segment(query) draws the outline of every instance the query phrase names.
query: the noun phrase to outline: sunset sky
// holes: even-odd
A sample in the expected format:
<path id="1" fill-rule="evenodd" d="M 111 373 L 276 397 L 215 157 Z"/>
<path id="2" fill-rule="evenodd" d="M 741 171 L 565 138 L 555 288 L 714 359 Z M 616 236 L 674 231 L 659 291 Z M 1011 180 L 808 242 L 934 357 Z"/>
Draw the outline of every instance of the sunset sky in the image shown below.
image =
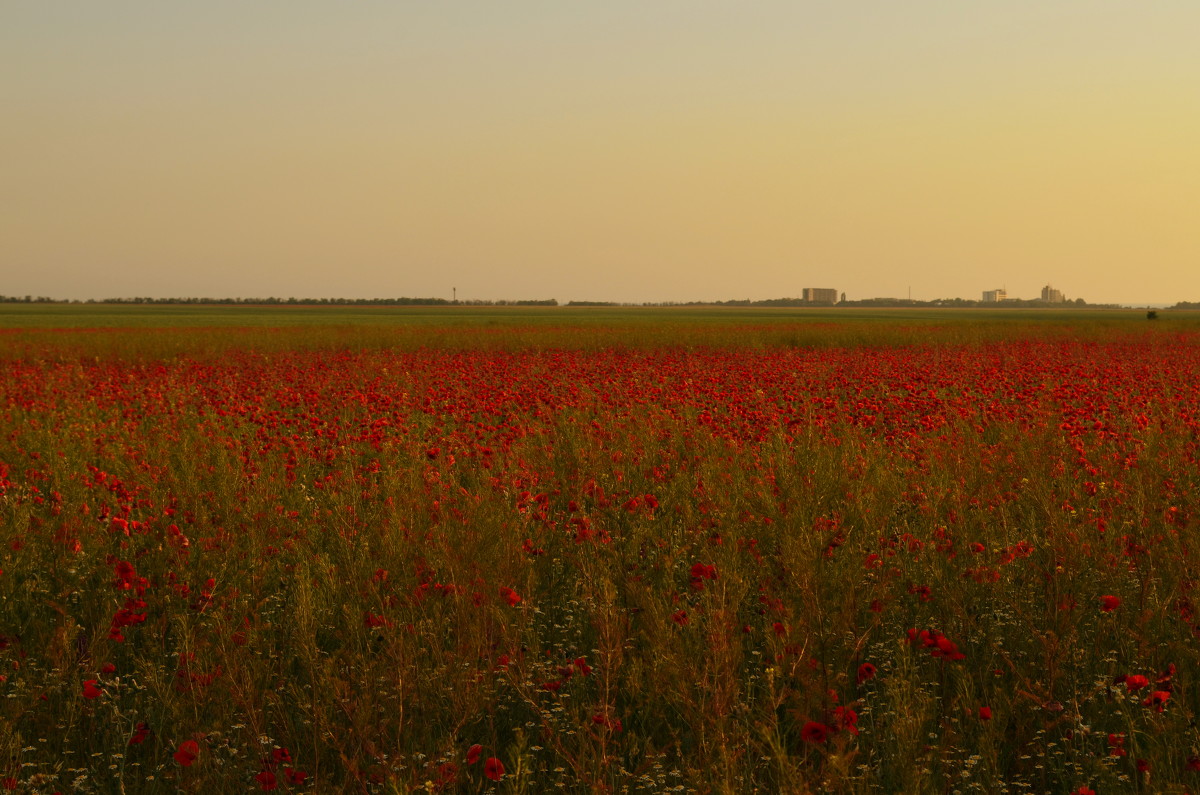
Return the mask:
<path id="1" fill-rule="evenodd" d="M 451 297 L 467 298 L 642 301 L 798 297 L 803 287 L 833 287 L 850 297 L 973 298 L 994 287 L 1030 299 L 1048 282 L 1072 298 L 1125 304 L 1200 299 L 1200 3 L 1190 0 L 1132 3 L 1112 0 L 723 2 L 689 0 L 354 2 L 197 2 L 6 0 L 0 17 L 0 294 L 85 298 L 140 296 Z"/>

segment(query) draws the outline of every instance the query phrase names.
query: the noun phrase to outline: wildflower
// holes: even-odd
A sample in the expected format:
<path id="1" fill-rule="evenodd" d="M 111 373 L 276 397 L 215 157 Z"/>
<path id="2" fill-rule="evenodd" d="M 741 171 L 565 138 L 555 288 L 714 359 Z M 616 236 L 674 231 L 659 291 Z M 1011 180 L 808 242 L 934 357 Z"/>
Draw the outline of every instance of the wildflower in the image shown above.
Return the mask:
<path id="1" fill-rule="evenodd" d="M 591 719 L 593 723 L 604 727 L 614 732 L 620 732 L 623 728 L 622 723 L 620 719 L 613 719 L 602 713 L 595 713 Z"/>
<path id="2" fill-rule="evenodd" d="M 1142 675 L 1130 675 L 1125 677 L 1124 682 L 1129 692 L 1135 692 L 1145 687 L 1149 684 L 1148 678 Z"/>
<path id="3" fill-rule="evenodd" d="M 259 784 L 261 790 L 266 791 L 276 790 L 277 786 L 277 779 L 273 771 L 267 770 L 261 770 L 255 777 Z"/>
<path id="4" fill-rule="evenodd" d="M 501 596 L 509 606 L 515 606 L 521 602 L 522 600 L 521 596 L 514 590 L 508 587 L 501 587 L 499 590 Z"/>
<path id="5" fill-rule="evenodd" d="M 376 615 L 369 611 L 365 611 L 364 616 L 364 625 L 369 629 L 382 627 L 386 626 L 389 622 L 383 615 Z"/>
<path id="6" fill-rule="evenodd" d="M 1118 597 L 1111 595 L 1105 595 L 1100 597 L 1101 606 L 1101 610 L 1106 613 L 1111 612 L 1118 608 L 1122 602 Z"/>
<path id="7" fill-rule="evenodd" d="M 181 743 L 173 756 L 176 762 L 183 767 L 188 767 L 192 765 L 198 757 L 200 751 L 198 743 L 194 740 L 186 740 Z"/>
<path id="8" fill-rule="evenodd" d="M 139 722 L 136 727 L 134 733 L 130 736 L 129 745 L 136 745 L 140 744 L 146 740 L 148 736 L 152 733 L 149 726 L 146 722 Z"/>
<path id="9" fill-rule="evenodd" d="M 978 711 L 978 716 L 981 721 L 988 721 L 992 719 L 992 709 L 988 706 L 981 706 Z"/>
<path id="10" fill-rule="evenodd" d="M 852 709 L 840 706 L 834 709 L 834 726 L 838 729 L 845 730 L 854 735 L 858 735 L 859 731 L 856 726 L 858 717 L 856 712 Z"/>
<path id="11" fill-rule="evenodd" d="M 1159 690 L 1155 690 L 1141 703 L 1147 707 L 1154 707 L 1158 712 L 1162 712 L 1165 704 L 1171 695 L 1169 691 Z"/>
<path id="12" fill-rule="evenodd" d="M 877 670 L 875 666 L 869 662 L 862 664 L 858 667 L 856 681 L 860 684 L 875 677 Z"/>
<path id="13" fill-rule="evenodd" d="M 671 615 L 671 619 L 680 626 L 684 626 L 688 624 L 689 620 L 687 612 L 682 609 Z"/>
<path id="14" fill-rule="evenodd" d="M 806 742 L 814 744 L 821 744 L 826 741 L 828 733 L 825 725 L 814 721 L 808 721 L 801 730 L 801 739 Z"/>
<path id="15" fill-rule="evenodd" d="M 103 694 L 103 689 L 98 686 L 98 680 L 92 679 L 84 681 L 83 685 L 83 696 L 88 700 L 97 698 Z"/>
<path id="16" fill-rule="evenodd" d="M 1127 752 L 1124 747 L 1125 739 L 1124 735 L 1109 733 L 1106 740 L 1110 750 L 1110 756 L 1119 757 L 1127 755 Z"/>
<path id="17" fill-rule="evenodd" d="M 468 750 L 466 754 L 466 762 L 469 766 L 475 764 L 478 760 L 483 750 L 481 744 L 473 744 Z"/>
<path id="18" fill-rule="evenodd" d="M 501 760 L 495 757 L 491 757 L 486 760 L 484 770 L 486 777 L 493 781 L 500 781 L 503 777 L 505 773 L 505 768 Z"/>

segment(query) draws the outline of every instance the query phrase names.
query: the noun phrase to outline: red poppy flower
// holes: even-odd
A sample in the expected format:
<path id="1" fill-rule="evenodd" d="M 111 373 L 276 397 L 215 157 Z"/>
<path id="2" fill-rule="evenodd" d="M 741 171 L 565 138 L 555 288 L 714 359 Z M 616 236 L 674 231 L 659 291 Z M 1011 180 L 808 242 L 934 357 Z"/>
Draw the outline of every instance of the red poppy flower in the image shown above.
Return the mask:
<path id="1" fill-rule="evenodd" d="M 261 790 L 266 791 L 275 790 L 278 786 L 275 774 L 269 770 L 263 770 L 254 777 L 259 783 Z"/>
<path id="2" fill-rule="evenodd" d="M 198 743 L 194 740 L 186 740 L 181 743 L 173 756 L 176 762 L 183 767 L 188 767 L 192 765 L 198 757 L 200 751 Z"/>
<path id="3" fill-rule="evenodd" d="M 1164 706 L 1170 697 L 1170 692 L 1161 690 L 1154 691 L 1142 702 L 1143 706 L 1156 708 L 1157 712 L 1162 712 Z"/>
<path id="4" fill-rule="evenodd" d="M 801 739 L 806 742 L 814 744 L 821 744 L 826 741 L 828 734 L 827 729 L 825 725 L 814 721 L 808 721 L 801 730 Z"/>
<path id="5" fill-rule="evenodd" d="M 83 696 L 87 699 L 93 699 L 97 698 L 103 694 L 103 689 L 98 686 L 98 680 L 92 679 L 84 681 L 83 685 Z"/>
<path id="6" fill-rule="evenodd" d="M 1127 688 L 1130 692 L 1134 692 L 1148 686 L 1149 682 L 1148 678 L 1142 675 L 1130 675 L 1125 677 L 1124 682 Z"/>
<path id="7" fill-rule="evenodd" d="M 869 663 L 863 663 L 858 668 L 856 681 L 860 684 L 875 677 L 877 670 L 873 664 Z"/>
<path id="8" fill-rule="evenodd" d="M 466 754 L 466 760 L 467 764 L 472 765 L 477 762 L 483 750 L 481 744 L 473 744 L 468 750 Z"/>
<path id="9" fill-rule="evenodd" d="M 129 742 L 130 745 L 138 745 L 145 741 L 151 733 L 151 731 L 148 724 L 144 722 L 139 722 L 136 727 L 134 732 L 131 736 Z"/>
<path id="10" fill-rule="evenodd" d="M 978 716 L 981 721 L 987 721 L 992 719 L 992 709 L 988 706 L 981 706 L 978 711 Z"/>
<path id="11" fill-rule="evenodd" d="M 514 590 L 508 587 L 500 587 L 500 596 L 505 600 L 508 605 L 515 606 L 521 602 L 522 600 L 521 596 Z"/>
<path id="12" fill-rule="evenodd" d="M 856 726 L 857 722 L 857 713 L 852 709 L 840 706 L 835 708 L 833 714 L 835 730 L 844 730 L 854 735 L 858 735 L 859 731 Z"/>
<path id="13" fill-rule="evenodd" d="M 595 713 L 591 719 L 593 723 L 604 727 L 614 732 L 621 732 L 623 727 L 620 719 L 613 719 L 602 713 Z"/>
<path id="14" fill-rule="evenodd" d="M 486 760 L 484 770 L 486 777 L 493 781 L 500 781 L 503 777 L 505 773 L 505 769 L 503 763 L 497 757 L 491 757 Z"/>
<path id="15" fill-rule="evenodd" d="M 1100 596 L 1101 608 L 1102 612 L 1111 612 L 1119 607 L 1121 603 L 1121 601 L 1118 597 L 1111 595 Z"/>

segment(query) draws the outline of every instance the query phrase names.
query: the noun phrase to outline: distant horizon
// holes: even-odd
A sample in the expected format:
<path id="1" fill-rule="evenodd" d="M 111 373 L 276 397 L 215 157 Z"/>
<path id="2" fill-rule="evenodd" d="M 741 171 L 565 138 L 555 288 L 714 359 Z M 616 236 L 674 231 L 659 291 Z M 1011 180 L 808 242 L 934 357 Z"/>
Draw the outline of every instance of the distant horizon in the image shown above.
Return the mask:
<path id="1" fill-rule="evenodd" d="M 105 304 L 147 304 L 170 305 L 174 303 L 196 305 L 237 303 L 248 304 L 286 305 L 290 303 L 307 304 L 322 302 L 374 302 L 385 303 L 407 301 L 417 305 L 469 306 L 473 304 L 545 304 L 553 300 L 559 306 L 566 306 L 572 302 L 635 307 L 639 306 L 727 304 L 738 302 L 803 301 L 799 294 L 793 296 L 749 297 L 733 297 L 718 299 L 681 299 L 626 301 L 574 297 L 560 300 L 557 296 L 511 296 L 495 298 L 453 298 L 434 295 L 361 296 L 341 295 L 318 296 L 284 295 L 169 295 L 155 296 L 151 295 L 107 296 L 100 298 L 74 298 L 29 294 L 19 296 L 0 293 L 0 303 Z M 1041 301 L 1040 297 L 1026 298 L 1011 296 L 1001 302 L 985 302 L 980 299 L 957 296 L 943 296 L 932 298 L 875 295 L 858 298 L 847 296 L 845 303 L 884 301 L 927 303 L 946 301 L 972 302 L 990 307 L 1010 303 L 1035 303 Z M 1131 302 L 1127 301 L 1085 301 L 1087 306 L 1118 306 L 1124 308 L 1170 308 L 1181 303 L 1200 303 L 1199 297 L 1194 301 L 1188 298 L 1166 301 Z M 1045 302 L 1046 307 L 1074 306 L 1074 298 L 1068 298 L 1061 303 Z M 843 302 L 831 305 L 821 302 L 809 302 L 811 307 L 834 306 Z M 444 302 L 444 304 L 420 304 L 416 302 Z"/>

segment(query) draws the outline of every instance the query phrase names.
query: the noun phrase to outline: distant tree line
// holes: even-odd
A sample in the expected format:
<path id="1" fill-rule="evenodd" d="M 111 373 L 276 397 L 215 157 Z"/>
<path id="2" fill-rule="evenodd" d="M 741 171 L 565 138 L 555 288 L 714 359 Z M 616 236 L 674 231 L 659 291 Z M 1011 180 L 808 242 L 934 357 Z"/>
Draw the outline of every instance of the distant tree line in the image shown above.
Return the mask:
<path id="1" fill-rule="evenodd" d="M 50 297 L 40 296 L 35 297 L 27 295 L 23 297 L 9 296 L 0 295 L 0 303 L 67 303 L 64 301 L 59 301 Z"/>
<path id="2" fill-rule="evenodd" d="M 558 306 L 557 299 L 525 300 L 478 300 L 452 301 L 442 298 L 412 298 L 408 297 L 390 298 L 282 298 L 275 297 L 251 298 L 172 297 L 166 298 L 140 297 L 123 297 L 74 301 L 59 300 L 41 296 L 35 298 L 31 296 L 13 297 L 0 295 L 0 303 L 72 303 L 105 304 L 204 305 L 290 305 L 320 306 L 327 305 L 380 306 L 449 306 L 454 305 L 477 306 Z"/>
<path id="3" fill-rule="evenodd" d="M 1054 303 L 1038 299 L 1010 299 L 994 302 L 957 298 L 944 298 L 925 301 L 912 299 L 879 297 L 866 299 L 840 301 L 836 304 L 806 301 L 800 298 L 750 299 L 733 299 L 721 301 L 704 301 L 624 302 L 573 300 L 564 305 L 570 307 L 688 307 L 713 306 L 742 307 L 859 307 L 894 308 L 898 307 L 1003 309 L 1008 308 L 1091 308 L 1114 309 L 1124 308 L 1119 304 L 1089 304 L 1082 298 Z M 80 300 L 62 300 L 44 296 L 0 296 L 0 303 L 52 303 L 188 305 L 272 305 L 307 306 L 559 306 L 557 299 L 487 300 L 480 299 L 456 301 L 440 298 L 399 297 L 395 298 L 232 298 L 186 297 L 155 298 L 151 297 L 123 297 Z M 1179 310 L 1200 310 L 1200 301 L 1181 301 L 1168 308 Z"/>

